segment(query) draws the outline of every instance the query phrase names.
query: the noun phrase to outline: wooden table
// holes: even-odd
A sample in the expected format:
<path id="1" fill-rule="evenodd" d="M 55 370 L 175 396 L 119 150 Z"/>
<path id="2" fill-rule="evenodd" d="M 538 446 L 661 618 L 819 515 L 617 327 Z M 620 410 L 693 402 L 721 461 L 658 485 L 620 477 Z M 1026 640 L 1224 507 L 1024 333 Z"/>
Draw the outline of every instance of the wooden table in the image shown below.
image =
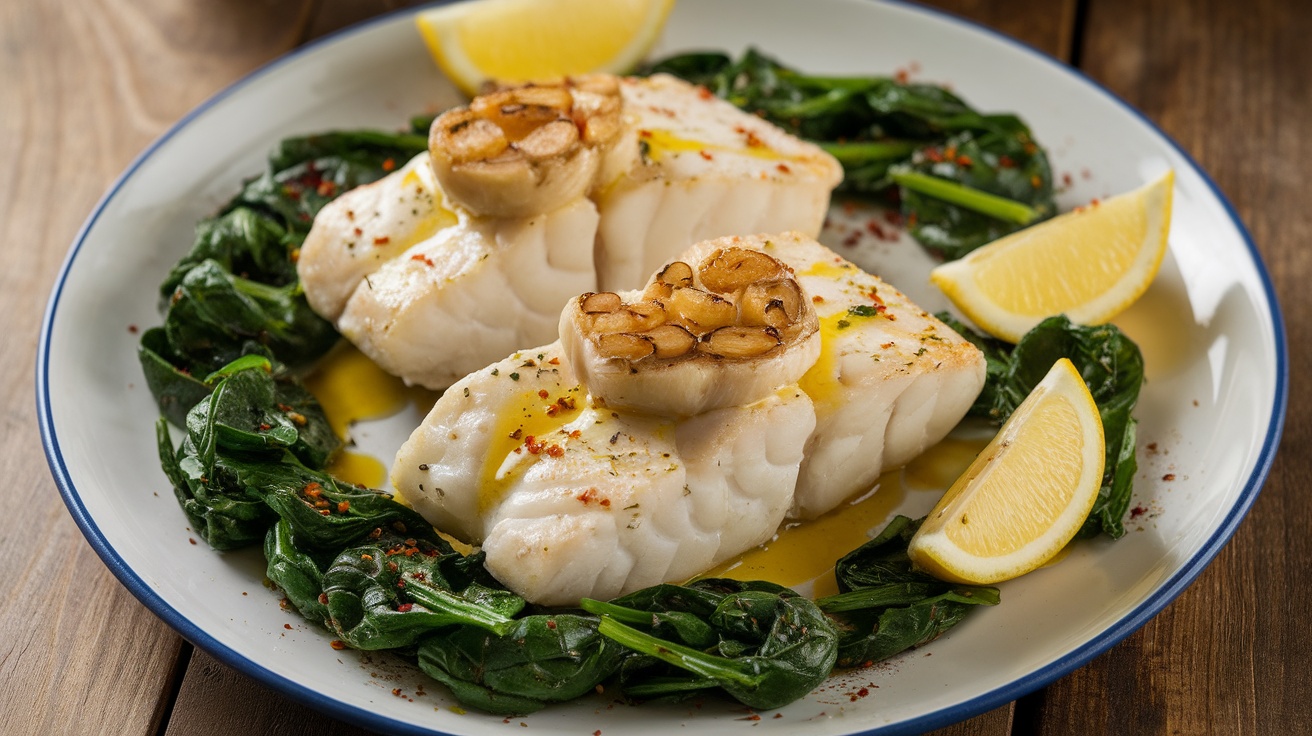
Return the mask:
<path id="1" fill-rule="evenodd" d="M 186 643 L 125 591 L 84 541 L 55 490 L 37 437 L 32 376 L 40 316 L 66 250 L 97 199 L 134 156 L 189 109 L 242 75 L 309 40 L 402 3 L 388 0 L 135 0 L 6 1 L 0 5 L 0 54 L 6 71 L 0 85 L 0 332 L 8 343 L 0 355 L 0 475 L 5 510 L 0 521 L 0 734 L 102 733 L 133 734 L 361 733 L 260 686 Z M 1215 179 L 1251 230 L 1273 279 L 1285 313 L 1294 375 L 1283 448 L 1248 520 L 1197 582 L 1146 626 L 1083 669 L 1011 704 L 942 731 L 951 734 L 1312 733 L 1312 625 L 1305 606 L 1312 600 L 1312 452 L 1312 399 L 1298 375 L 1309 357 L 1312 271 L 1312 134 L 1312 10 L 1301 0 L 1178 2 L 1172 0 L 939 0 L 931 3 L 987 24 L 1069 62 L 1141 110 L 1184 146 Z"/>

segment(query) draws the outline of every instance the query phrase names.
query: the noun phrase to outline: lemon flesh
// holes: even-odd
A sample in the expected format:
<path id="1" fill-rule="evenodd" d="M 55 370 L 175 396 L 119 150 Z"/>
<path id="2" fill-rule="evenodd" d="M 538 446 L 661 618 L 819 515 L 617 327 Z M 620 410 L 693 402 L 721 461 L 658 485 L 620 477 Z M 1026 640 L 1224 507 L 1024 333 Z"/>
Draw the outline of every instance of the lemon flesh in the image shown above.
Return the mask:
<path id="1" fill-rule="evenodd" d="M 1085 383 L 1069 360 L 1060 359 L 933 509 L 909 544 L 908 553 L 914 564 L 938 578 L 952 582 L 986 584 L 1008 580 L 1038 568 L 1058 554 L 1082 526 L 1096 500 L 1101 483 L 1105 453 L 1100 415 Z"/>
<path id="2" fill-rule="evenodd" d="M 540 81 L 593 72 L 624 73 L 636 66 L 658 38 L 674 0 L 477 0 L 423 11 L 416 16 L 416 24 L 438 66 L 461 89 L 472 96 L 486 80 L 513 82 Z"/>
<path id="3" fill-rule="evenodd" d="M 1104 324 L 1139 298 L 1153 281 L 1166 251 L 1172 201 L 1173 173 L 1168 171 L 1163 177 L 1136 190 L 1097 202 L 994 241 L 961 259 L 935 267 L 930 277 L 965 315 L 990 334 L 1014 343 L 1044 318 L 1063 313 L 1078 324 Z"/>

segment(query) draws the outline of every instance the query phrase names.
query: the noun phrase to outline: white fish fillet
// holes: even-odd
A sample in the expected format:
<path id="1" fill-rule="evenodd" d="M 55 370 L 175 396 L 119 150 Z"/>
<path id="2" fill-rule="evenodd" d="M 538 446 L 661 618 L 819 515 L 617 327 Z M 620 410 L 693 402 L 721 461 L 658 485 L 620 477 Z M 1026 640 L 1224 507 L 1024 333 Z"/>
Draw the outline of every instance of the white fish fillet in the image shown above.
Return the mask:
<path id="1" fill-rule="evenodd" d="M 883 471 L 903 465 L 940 440 L 959 423 L 981 390 L 985 379 L 985 360 L 978 349 L 883 280 L 867 273 L 810 238 L 790 233 L 769 237 L 764 250 L 792 267 L 812 299 L 821 323 L 822 349 L 820 358 L 799 383 L 814 401 L 818 424 L 808 442 L 790 517 L 812 518 L 830 510 L 850 496 L 871 487 Z"/>
<path id="2" fill-rule="evenodd" d="M 447 207 L 429 164 L 429 154 L 424 152 L 381 180 L 349 190 L 321 210 L 301 247 L 297 263 L 298 274 L 311 308 L 327 320 L 336 321 L 362 280 L 421 241 L 456 223 L 456 215 Z"/>
<path id="3" fill-rule="evenodd" d="M 517 349 L 554 339 L 561 306 L 574 294 L 596 288 L 589 237 L 598 223 L 595 208 L 588 199 L 580 199 L 547 214 L 524 218 L 493 219 L 473 218 L 461 211 L 458 223 L 417 244 L 366 277 L 355 290 L 337 322 L 338 329 L 378 365 L 408 382 L 437 390 L 488 364 L 490 356 L 505 355 Z"/>
<path id="4" fill-rule="evenodd" d="M 548 342 L 556 336 L 555 319 L 568 297 L 590 290 L 639 288 L 652 269 L 697 240 L 735 233 L 796 228 L 814 234 L 819 230 L 831 190 L 841 179 L 841 166 L 828 154 L 674 77 L 659 75 L 649 79 L 605 79 L 611 88 L 618 86 L 622 112 L 606 118 L 620 130 L 586 149 L 590 163 L 579 170 L 596 171 L 592 200 L 578 195 L 551 211 L 520 215 L 524 190 L 538 193 L 525 201 L 557 201 L 559 192 L 541 192 L 543 182 L 516 179 L 505 172 L 472 180 L 502 183 L 478 201 L 499 202 L 516 216 L 479 216 L 448 200 L 425 152 L 386 178 L 343 195 L 320 212 L 299 256 L 298 269 L 310 305 L 379 365 L 409 383 L 438 389 L 522 346 Z"/>
<path id="5" fill-rule="evenodd" d="M 568 606 L 582 597 L 608 598 L 657 583 L 685 579 L 770 538 L 788 510 L 804 443 L 815 422 L 809 398 L 792 386 L 748 406 L 722 409 L 679 420 L 614 412 L 589 405 L 557 344 L 515 355 L 461 380 L 450 388 L 399 452 L 391 475 L 395 489 L 438 528 L 484 548 L 488 570 L 509 587 L 537 603 Z M 556 417 L 547 417 L 545 408 L 558 407 Z"/>
<path id="6" fill-rule="evenodd" d="M 638 288 L 651 273 L 694 243 L 722 236 L 794 230 L 816 237 L 828 208 L 830 192 L 843 179 L 840 163 L 816 145 L 797 139 L 769 123 L 673 76 L 661 74 L 646 78 L 623 78 L 620 91 L 624 102 L 624 131 L 602 165 L 600 193 L 596 197 L 600 214 L 597 261 L 599 288 L 609 291 Z"/>

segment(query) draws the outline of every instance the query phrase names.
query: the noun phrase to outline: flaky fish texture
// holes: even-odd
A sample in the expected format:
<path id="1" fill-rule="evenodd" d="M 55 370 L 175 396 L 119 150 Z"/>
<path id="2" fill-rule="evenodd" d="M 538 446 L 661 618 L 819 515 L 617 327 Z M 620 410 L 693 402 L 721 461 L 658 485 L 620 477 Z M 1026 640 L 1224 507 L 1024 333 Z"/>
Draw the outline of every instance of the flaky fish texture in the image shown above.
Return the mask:
<path id="1" fill-rule="evenodd" d="M 621 412 L 591 403 L 557 342 L 542 348 L 518 353 L 457 382 L 444 395 L 398 453 L 392 472 L 393 487 L 436 527 L 484 549 L 488 571 L 531 602 L 570 606 L 583 597 L 608 598 L 661 582 L 686 579 L 770 538 L 790 506 L 803 446 L 815 422 L 810 400 L 793 385 L 748 405 L 722 408 L 684 419 Z"/>
<path id="2" fill-rule="evenodd" d="M 830 191 L 841 180 L 841 167 L 831 156 L 692 85 L 662 74 L 645 80 L 593 75 L 553 84 L 511 86 L 495 90 L 436 118 L 430 133 L 430 150 L 383 179 L 345 194 L 321 210 L 299 255 L 298 270 L 310 305 L 380 365 L 410 383 L 438 389 L 521 346 L 550 342 L 556 335 L 554 316 L 569 297 L 588 291 L 640 288 L 651 270 L 698 240 L 737 233 L 793 228 L 815 235 L 821 226 Z"/>
<path id="3" fill-rule="evenodd" d="M 560 320 L 568 339 L 517 353 L 461 379 L 447 391 L 397 454 L 392 473 L 393 487 L 435 526 L 487 552 L 487 568 L 507 586 L 534 602 L 569 606 L 582 597 L 607 598 L 653 584 L 686 579 L 767 540 L 785 517 L 812 518 L 871 488 L 881 471 L 903 464 L 940 439 L 960 420 L 982 386 L 984 365 L 980 351 L 892 288 L 800 233 L 714 239 L 692 247 L 657 272 L 642 293 L 590 292 L 571 299 Z M 706 352 L 723 326 L 719 319 L 772 336 L 765 344 L 749 338 L 734 361 Z M 776 360 L 788 338 L 819 343 L 800 365 Z M 647 372 L 662 377 L 672 365 L 685 371 L 679 381 L 650 381 Z M 618 407 L 613 397 L 626 392 L 641 399 Z M 676 300 L 679 289 L 697 290 L 701 297 Z M 736 399 L 701 403 L 706 395 Z M 625 338 L 602 348 L 608 336 Z"/>
<path id="4" fill-rule="evenodd" d="M 601 217 L 598 236 L 598 279 L 601 290 L 637 289 L 646 277 L 692 244 L 723 236 L 795 230 L 815 238 L 822 227 L 832 191 L 842 180 L 842 166 L 827 152 L 674 76 L 660 74 L 645 78 L 624 78 L 620 84 L 624 118 L 623 129 L 599 171 L 603 181 L 596 196 Z"/>
<path id="5" fill-rule="evenodd" d="M 960 422 L 984 385 L 986 364 L 977 348 L 883 280 L 864 271 L 813 240 L 794 232 L 766 238 L 761 248 L 790 266 L 811 298 L 820 321 L 822 348 L 818 359 L 799 383 L 816 405 L 817 426 L 807 443 L 791 516 L 810 519 L 832 509 L 852 495 L 870 488 L 882 472 L 905 464 L 942 439 Z"/>

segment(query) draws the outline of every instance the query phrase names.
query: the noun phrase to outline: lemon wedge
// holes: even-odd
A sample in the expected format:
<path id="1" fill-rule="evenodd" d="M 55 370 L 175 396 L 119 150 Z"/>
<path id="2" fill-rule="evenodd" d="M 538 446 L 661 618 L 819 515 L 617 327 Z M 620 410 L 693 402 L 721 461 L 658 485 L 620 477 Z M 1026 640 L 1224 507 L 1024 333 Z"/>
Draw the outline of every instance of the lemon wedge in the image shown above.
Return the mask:
<path id="1" fill-rule="evenodd" d="M 1038 568 L 1057 555 L 1083 525 L 1098 495 L 1103 473 L 1105 450 L 1100 413 L 1083 379 L 1068 358 L 1059 360 L 932 510 L 908 546 L 908 556 L 918 567 L 945 581 L 974 584 L 987 584 L 1008 580 Z"/>
<path id="2" fill-rule="evenodd" d="M 929 276 L 967 317 L 990 334 L 1014 343 L 1043 318 L 1063 313 L 1078 324 L 1104 324 L 1139 298 L 1153 281 L 1166 251 L 1172 202 L 1173 172 L 1168 171 L 1163 177 L 1140 188 L 1066 213 L 994 241 L 961 259 L 938 266 Z"/>
<path id="3" fill-rule="evenodd" d="M 555 80 L 563 76 L 595 72 L 627 73 L 644 57 L 658 37 L 675 0 L 476 0 L 421 11 L 415 21 L 436 63 L 459 88 L 472 96 L 486 79 L 515 82 Z"/>

